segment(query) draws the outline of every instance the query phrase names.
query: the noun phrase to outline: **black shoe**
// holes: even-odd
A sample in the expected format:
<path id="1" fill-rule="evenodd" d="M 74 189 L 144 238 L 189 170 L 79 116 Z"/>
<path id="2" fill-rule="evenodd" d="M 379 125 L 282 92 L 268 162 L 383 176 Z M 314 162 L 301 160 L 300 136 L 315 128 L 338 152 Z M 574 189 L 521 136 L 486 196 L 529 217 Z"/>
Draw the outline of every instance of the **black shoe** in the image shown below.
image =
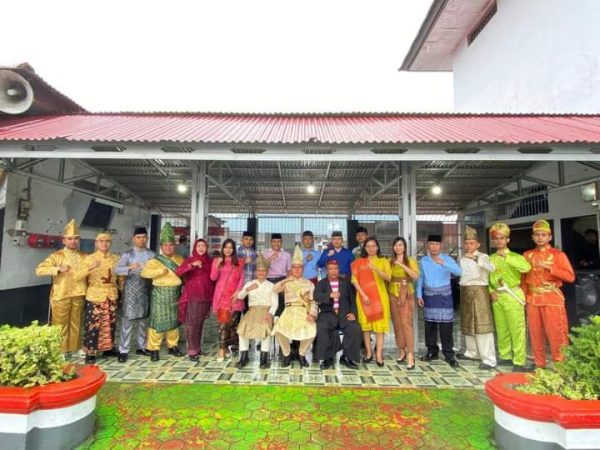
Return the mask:
<path id="1" fill-rule="evenodd" d="M 125 363 L 128 359 L 128 354 L 126 353 L 120 353 L 118 357 L 118 362 L 121 363 Z"/>
<path id="2" fill-rule="evenodd" d="M 457 360 L 453 357 L 451 358 L 446 358 L 445 361 L 450 367 L 456 368 L 460 366 L 460 365 Z"/>
<path id="3" fill-rule="evenodd" d="M 199 360 L 199 355 L 187 355 L 189 356 L 189 360 L 193 362 L 198 362 Z"/>
<path id="4" fill-rule="evenodd" d="M 347 358 L 346 356 L 342 355 L 340 358 L 339 362 L 348 368 L 353 370 L 357 370 L 359 367 L 355 362 Z"/>
<path id="5" fill-rule="evenodd" d="M 248 364 L 249 360 L 248 355 L 248 351 L 241 351 L 239 360 L 236 366 L 238 369 L 242 369 Z"/>
<path id="6" fill-rule="evenodd" d="M 176 345 L 175 347 L 169 348 L 168 351 L 169 354 L 177 357 L 181 357 L 185 355 L 181 352 L 181 351 Z"/>
<path id="7" fill-rule="evenodd" d="M 534 366 L 514 365 L 512 371 L 513 372 L 534 372 L 535 370 L 535 366 Z"/>
<path id="8" fill-rule="evenodd" d="M 135 355 L 150 356 L 151 354 L 151 352 L 145 349 L 137 349 L 135 353 L 137 354 Z"/>
<path id="9" fill-rule="evenodd" d="M 368 364 L 372 362 L 373 361 L 373 357 L 372 356 L 368 358 L 364 357 L 362 360 L 363 363 Z"/>
<path id="10" fill-rule="evenodd" d="M 117 349 L 113 348 L 109 350 L 103 352 L 102 356 L 105 357 L 118 357 L 120 354 Z"/>
<path id="11" fill-rule="evenodd" d="M 384 361 L 376 361 L 377 366 L 380 367 L 384 367 L 385 365 Z"/>
<path id="12" fill-rule="evenodd" d="M 483 363 L 480 363 L 478 367 L 479 367 L 480 370 L 493 370 L 495 367 L 488 364 L 481 362 Z"/>
<path id="13" fill-rule="evenodd" d="M 463 353 L 457 353 L 455 356 L 456 359 L 461 360 L 468 360 L 472 361 L 476 360 L 476 359 L 468 357 Z"/>
<path id="14" fill-rule="evenodd" d="M 412 365 L 408 365 L 406 366 L 406 370 L 414 370 L 416 366 L 416 363 L 415 365 L 414 361 Z"/>
<path id="15" fill-rule="evenodd" d="M 270 363 L 268 357 L 268 352 L 261 351 L 260 354 L 260 364 L 259 368 L 262 369 L 267 369 L 270 367 Z"/>
<path id="16" fill-rule="evenodd" d="M 159 351 L 150 351 L 150 360 L 154 362 L 159 361 Z"/>
<path id="17" fill-rule="evenodd" d="M 407 353 L 405 353 L 403 357 L 402 357 L 397 358 L 396 362 L 399 364 L 403 363 L 404 362 L 405 362 L 407 355 Z"/>
<path id="18" fill-rule="evenodd" d="M 440 357 L 436 354 L 427 353 L 426 355 L 420 357 L 420 360 L 423 361 L 427 362 L 440 359 L 438 358 Z"/>
<path id="19" fill-rule="evenodd" d="M 96 356 L 94 355 L 86 355 L 85 358 L 85 364 L 96 364 Z"/>
<path id="20" fill-rule="evenodd" d="M 281 359 L 280 366 L 281 368 L 289 367 L 291 363 L 291 354 L 287 356 L 285 356 Z"/>
<path id="21" fill-rule="evenodd" d="M 322 370 L 326 370 L 330 369 L 332 365 L 330 360 L 324 360 L 320 363 L 319 368 Z"/>
<path id="22" fill-rule="evenodd" d="M 300 367 L 309 367 L 310 365 L 304 355 L 299 355 L 298 362 L 299 360 Z"/>
<path id="23" fill-rule="evenodd" d="M 502 359 L 498 359 L 497 361 L 497 365 L 500 366 L 508 366 L 513 365 L 513 362 L 510 360 Z"/>

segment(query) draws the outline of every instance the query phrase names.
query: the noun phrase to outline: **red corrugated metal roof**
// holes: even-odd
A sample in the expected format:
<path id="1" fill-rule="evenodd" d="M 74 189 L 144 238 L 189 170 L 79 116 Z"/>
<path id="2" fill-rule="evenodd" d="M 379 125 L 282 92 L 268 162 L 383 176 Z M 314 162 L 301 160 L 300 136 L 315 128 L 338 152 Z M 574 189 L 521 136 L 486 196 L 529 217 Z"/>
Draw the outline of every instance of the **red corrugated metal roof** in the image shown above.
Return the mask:
<path id="1" fill-rule="evenodd" d="M 481 143 L 514 145 L 562 143 L 600 143 L 600 115 L 546 115 L 442 114 L 343 113 L 335 114 L 249 114 L 205 113 L 183 114 L 155 113 L 111 113 L 104 114 L 64 115 L 6 118 L 0 119 L 0 141 L 40 141 L 63 140 L 71 142 L 210 143 L 245 144 L 285 144 L 308 143 L 339 144 L 422 144 L 429 143 L 472 144 Z"/>

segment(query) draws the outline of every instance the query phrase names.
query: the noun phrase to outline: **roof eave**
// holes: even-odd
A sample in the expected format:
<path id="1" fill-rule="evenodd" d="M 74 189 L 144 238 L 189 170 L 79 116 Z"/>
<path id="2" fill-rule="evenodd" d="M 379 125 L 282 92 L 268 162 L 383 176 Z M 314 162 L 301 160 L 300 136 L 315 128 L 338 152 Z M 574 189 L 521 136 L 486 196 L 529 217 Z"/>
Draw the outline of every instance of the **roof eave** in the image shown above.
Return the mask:
<path id="1" fill-rule="evenodd" d="M 423 44 L 436 24 L 439 17 L 446 6 L 448 0 L 434 0 L 424 20 L 416 37 L 413 41 L 409 50 L 399 70 L 402 71 L 411 71 L 411 68 L 417 56 L 421 50 Z M 438 71 L 449 71 L 447 70 L 441 69 Z M 426 70 L 418 69 L 417 71 L 424 71 Z"/>

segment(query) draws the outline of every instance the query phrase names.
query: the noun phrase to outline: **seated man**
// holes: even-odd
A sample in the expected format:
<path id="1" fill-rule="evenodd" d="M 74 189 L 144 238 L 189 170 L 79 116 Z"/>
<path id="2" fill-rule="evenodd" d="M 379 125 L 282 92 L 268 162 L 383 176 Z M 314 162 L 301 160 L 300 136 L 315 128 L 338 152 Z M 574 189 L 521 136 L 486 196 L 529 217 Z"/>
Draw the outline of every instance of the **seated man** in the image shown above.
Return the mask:
<path id="1" fill-rule="evenodd" d="M 249 310 L 244 315 L 239 324 L 237 329 L 239 340 L 240 357 L 237 367 L 241 369 L 247 365 L 249 361 L 248 355 L 250 339 L 260 340 L 260 368 L 265 369 L 269 367 L 268 356 L 270 349 L 273 318 L 278 307 L 278 296 L 273 290 L 274 285 L 266 279 L 269 263 L 260 253 L 256 259 L 256 279 L 246 283 L 238 294 L 238 299 L 244 299 L 248 297 Z"/>
<path id="2" fill-rule="evenodd" d="M 279 319 L 273 329 L 273 334 L 279 343 L 283 356 L 281 367 L 288 367 L 291 363 L 291 352 L 290 341 L 295 340 L 300 341 L 299 354 L 300 367 L 310 366 L 305 357 L 305 353 L 312 343 L 316 335 L 316 324 L 317 308 L 313 299 L 314 285 L 307 279 L 303 277 L 303 257 L 301 249 L 297 246 L 294 251 L 291 267 L 291 276 L 277 283 L 274 288 L 275 293 L 284 292 L 285 307 Z"/>
<path id="3" fill-rule="evenodd" d="M 351 369 L 359 369 L 356 361 L 360 361 L 360 349 L 362 338 L 362 331 L 356 319 L 357 313 L 356 301 L 349 282 L 339 276 L 339 265 L 336 260 L 332 259 L 326 263 L 327 277 L 316 284 L 314 297 L 319 307 L 319 314 L 317 322 L 317 330 L 316 359 L 321 360 L 321 369 L 327 369 L 333 366 L 335 355 L 340 346 L 338 328 L 344 332 L 343 346 L 343 353 L 340 359 L 340 363 Z"/>

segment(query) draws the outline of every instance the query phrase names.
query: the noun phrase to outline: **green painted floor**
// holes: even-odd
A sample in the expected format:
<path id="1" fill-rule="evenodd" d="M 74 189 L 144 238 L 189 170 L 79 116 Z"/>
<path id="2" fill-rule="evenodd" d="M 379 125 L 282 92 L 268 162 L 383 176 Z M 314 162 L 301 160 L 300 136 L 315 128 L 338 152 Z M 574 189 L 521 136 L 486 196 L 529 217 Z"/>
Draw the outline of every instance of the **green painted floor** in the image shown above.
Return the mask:
<path id="1" fill-rule="evenodd" d="M 79 448 L 88 449 L 126 449 L 130 448 L 175 449 L 213 448 L 218 449 L 408 449 L 483 449 L 496 448 L 493 438 L 493 408 L 481 389 L 403 389 L 352 387 L 265 386 L 198 384 L 120 383 L 114 382 L 105 384 L 98 396 L 96 433 Z"/>

